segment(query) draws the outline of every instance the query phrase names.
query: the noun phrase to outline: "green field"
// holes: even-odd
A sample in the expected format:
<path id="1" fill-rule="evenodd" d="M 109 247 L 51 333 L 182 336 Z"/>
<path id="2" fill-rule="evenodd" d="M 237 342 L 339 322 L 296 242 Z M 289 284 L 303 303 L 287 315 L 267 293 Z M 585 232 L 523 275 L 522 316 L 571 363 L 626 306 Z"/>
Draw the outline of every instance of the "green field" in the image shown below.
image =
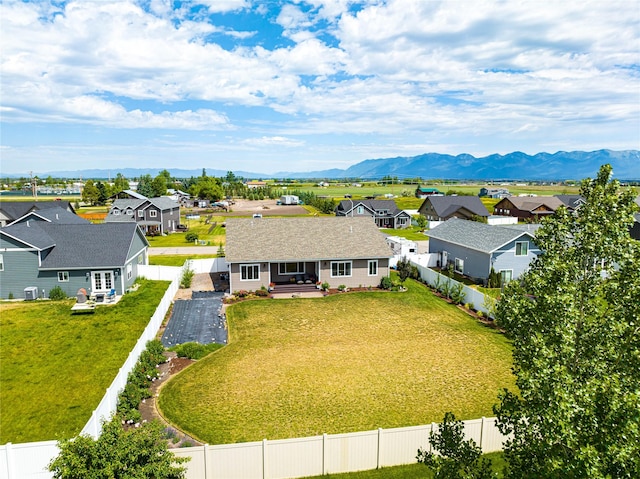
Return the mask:
<path id="1" fill-rule="evenodd" d="M 213 444 L 297 437 L 424 424 L 441 420 L 446 411 L 453 411 L 460 420 L 490 416 L 499 391 L 505 387 L 514 388 L 514 379 L 511 373 L 511 349 L 508 340 L 496 330 L 483 325 L 456 307 L 436 297 L 422 284 L 409 280 L 406 293 L 369 292 L 332 295 L 322 298 L 248 301 L 230 306 L 227 311 L 230 344 L 194 364 L 170 380 L 162 389 L 159 404 L 164 416 L 177 426 L 205 443 Z"/>
<path id="2" fill-rule="evenodd" d="M 138 291 L 125 295 L 116 305 L 97 307 L 94 313 L 72 314 L 70 308 L 75 300 L 0 303 L 0 327 L 2 332 L 0 340 L 0 444 L 49 440 L 73 437 L 80 432 L 110 385 L 149 321 L 168 286 L 167 282 L 143 281 Z"/>

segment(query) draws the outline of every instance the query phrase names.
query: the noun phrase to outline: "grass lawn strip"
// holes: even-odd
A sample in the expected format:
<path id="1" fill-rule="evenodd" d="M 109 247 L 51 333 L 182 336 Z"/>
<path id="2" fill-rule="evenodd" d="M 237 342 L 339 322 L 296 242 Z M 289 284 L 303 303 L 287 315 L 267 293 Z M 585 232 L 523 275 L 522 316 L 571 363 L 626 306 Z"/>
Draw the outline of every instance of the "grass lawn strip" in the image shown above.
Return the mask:
<path id="1" fill-rule="evenodd" d="M 296 437 L 415 425 L 441 420 L 446 411 L 453 411 L 460 420 L 491 415 L 498 391 L 504 387 L 515 387 L 511 370 L 511 348 L 505 337 L 494 330 L 482 325 L 455 307 L 437 298 L 421 284 L 408 281 L 409 290 L 404 293 L 352 293 L 319 299 L 273 300 L 243 302 L 227 309 L 230 344 L 182 372 L 165 385 L 159 399 L 159 406 L 168 419 L 198 439 L 213 444 Z"/>
<path id="2" fill-rule="evenodd" d="M 68 438 L 78 434 L 90 418 L 92 412 L 100 401 L 152 316 L 169 283 L 157 281 L 144 281 L 138 291 L 125 295 L 116 306 L 96 307 L 94 314 L 71 314 L 70 308 L 75 300 L 0 303 L 0 326 L 2 331 L 0 347 L 0 445 L 7 442 L 18 443 Z"/>

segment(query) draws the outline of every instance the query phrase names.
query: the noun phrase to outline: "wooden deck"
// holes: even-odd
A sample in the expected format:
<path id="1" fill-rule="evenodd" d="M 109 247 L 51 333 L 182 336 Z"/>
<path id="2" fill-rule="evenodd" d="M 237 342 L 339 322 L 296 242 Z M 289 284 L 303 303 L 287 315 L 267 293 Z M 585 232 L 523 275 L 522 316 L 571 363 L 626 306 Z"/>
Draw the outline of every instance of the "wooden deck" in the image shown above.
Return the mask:
<path id="1" fill-rule="evenodd" d="M 319 291 L 315 284 L 316 283 L 306 284 L 299 284 L 296 283 L 292 284 L 277 284 L 271 288 L 273 293 L 281 294 L 292 293 L 312 292 Z"/>

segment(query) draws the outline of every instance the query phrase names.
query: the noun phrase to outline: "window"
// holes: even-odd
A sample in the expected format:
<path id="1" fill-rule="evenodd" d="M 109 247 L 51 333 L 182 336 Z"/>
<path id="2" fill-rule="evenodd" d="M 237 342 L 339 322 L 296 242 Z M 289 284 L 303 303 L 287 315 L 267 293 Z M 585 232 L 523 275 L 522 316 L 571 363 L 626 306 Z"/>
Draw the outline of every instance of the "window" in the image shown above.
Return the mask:
<path id="1" fill-rule="evenodd" d="M 296 274 L 305 272 L 305 262 L 290 262 L 288 263 L 279 263 L 279 274 L 281 275 Z"/>
<path id="2" fill-rule="evenodd" d="M 4 271 L 4 263 L 3 256 L 4 255 L 0 254 L 0 271 Z"/>
<path id="3" fill-rule="evenodd" d="M 152 217 L 157 217 L 157 211 L 155 210 L 150 210 L 149 212 L 149 216 Z"/>
<path id="4" fill-rule="evenodd" d="M 463 260 L 459 258 L 455 258 L 455 264 L 454 271 L 460 274 L 463 274 L 464 268 L 464 260 Z"/>
<path id="5" fill-rule="evenodd" d="M 58 282 L 68 282 L 69 280 L 69 275 L 68 271 L 61 271 L 57 273 L 58 277 Z"/>
<path id="6" fill-rule="evenodd" d="M 369 260 L 368 263 L 368 275 L 371 276 L 377 276 L 378 272 L 378 261 L 376 260 Z"/>
<path id="7" fill-rule="evenodd" d="M 143 254 L 139 254 L 137 260 L 138 264 L 143 264 L 144 259 L 144 255 Z"/>
<path id="8" fill-rule="evenodd" d="M 251 281 L 260 279 L 259 268 L 259 264 L 244 264 L 240 265 L 241 281 Z"/>
<path id="9" fill-rule="evenodd" d="M 501 284 L 504 285 L 511 281 L 513 272 L 512 270 L 501 270 L 500 273 L 501 280 Z"/>
<path id="10" fill-rule="evenodd" d="M 113 215 L 115 216 L 119 216 L 120 214 L 120 210 L 114 209 L 113 211 Z"/>
<path id="11" fill-rule="evenodd" d="M 405 217 L 399 217 L 397 221 L 398 225 L 406 225 L 407 223 L 407 218 Z"/>
<path id="12" fill-rule="evenodd" d="M 363 206 L 358 206 L 357 209 L 357 214 L 361 215 L 362 214 L 364 213 L 364 209 Z"/>
<path id="13" fill-rule="evenodd" d="M 130 263 L 128 264 L 127 265 L 126 271 L 127 275 L 127 280 L 130 280 L 132 277 L 132 264 Z"/>
<path id="14" fill-rule="evenodd" d="M 138 215 L 140 218 L 144 217 L 144 211 L 140 210 L 139 212 L 138 210 Z"/>
<path id="15" fill-rule="evenodd" d="M 131 209 L 127 209 L 126 212 L 126 214 L 130 216 L 133 215 L 133 211 Z"/>
<path id="16" fill-rule="evenodd" d="M 350 261 L 346 261 L 342 262 L 331 262 L 331 277 L 351 277 L 351 266 L 352 266 Z"/>
<path id="17" fill-rule="evenodd" d="M 524 241 L 522 242 L 516 242 L 516 248 L 515 255 L 518 256 L 527 256 L 528 252 L 528 242 Z"/>

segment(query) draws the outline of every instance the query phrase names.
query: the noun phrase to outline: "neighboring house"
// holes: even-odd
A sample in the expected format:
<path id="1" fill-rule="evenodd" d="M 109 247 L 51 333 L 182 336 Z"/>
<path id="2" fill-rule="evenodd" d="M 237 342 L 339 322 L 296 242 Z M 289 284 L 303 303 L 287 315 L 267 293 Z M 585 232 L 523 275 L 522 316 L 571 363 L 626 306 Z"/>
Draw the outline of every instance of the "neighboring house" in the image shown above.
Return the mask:
<path id="1" fill-rule="evenodd" d="M 50 208 L 39 210 L 32 210 L 21 217 L 16 219 L 6 226 L 10 226 L 15 224 L 33 221 L 42 221 L 50 223 L 63 224 L 89 224 L 90 222 L 74 213 L 69 212 L 69 210 L 59 207 Z"/>
<path id="2" fill-rule="evenodd" d="M 534 233 L 536 228 L 528 228 L 493 226 L 478 222 L 453 218 L 429 231 L 429 252 L 439 254 L 438 264 L 445 269 L 451 263 L 455 271 L 468 277 L 475 281 L 486 283 L 492 268 L 501 275 L 503 283 L 517 278 L 528 269 L 530 262 L 541 252 L 535 243 Z"/>
<path id="3" fill-rule="evenodd" d="M 551 196 L 531 197 L 526 197 L 513 196 L 500 200 L 494 207 L 494 214 L 505 216 L 513 216 L 523 220 L 536 219 L 553 214 L 558 208 L 565 205 L 559 198 Z"/>
<path id="4" fill-rule="evenodd" d="M 423 199 L 430 196 L 441 196 L 445 195 L 436 188 L 428 188 L 418 187 L 415 192 L 415 196 L 418 198 L 422 198 Z"/>
<path id="5" fill-rule="evenodd" d="M 138 200 L 146 199 L 146 197 L 136 191 L 132 190 L 123 190 L 109 197 L 108 199 L 112 200 L 119 199 L 140 199 Z"/>
<path id="6" fill-rule="evenodd" d="M 389 263 L 392 253 L 383 235 L 369 218 L 361 217 L 348 218 L 326 217 L 293 217 L 289 218 L 263 218 L 258 220 L 238 218 L 227 219 L 225 259 L 229 265 L 230 291 L 247 290 L 256 290 L 274 283 L 277 290 L 279 284 L 302 283 L 314 288 L 315 282 L 326 282 L 333 288 L 343 285 L 348 287 L 369 286 L 378 286 L 382 278 L 389 275 Z"/>
<path id="7" fill-rule="evenodd" d="M 117 199 L 113 202 L 104 222 L 110 223 L 135 222 L 140 226 L 145 234 L 150 235 L 160 235 L 175 231 L 180 223 L 180 205 L 174 201 L 167 197 L 148 198 L 144 197 L 139 199 Z"/>
<path id="8" fill-rule="evenodd" d="M 244 184 L 250 189 L 263 188 L 267 185 L 266 181 L 263 181 L 253 180 L 252 181 L 248 181 Z"/>
<path id="9" fill-rule="evenodd" d="M 555 197 L 559 199 L 567 208 L 568 210 L 572 212 L 576 211 L 586 202 L 583 196 L 579 195 L 555 195 Z"/>
<path id="10" fill-rule="evenodd" d="M 0 201 L 0 227 L 5 226 L 24 216 L 31 211 L 40 211 L 52 208 L 61 208 L 71 213 L 75 214 L 75 210 L 68 201 L 55 200 L 57 201 Z"/>
<path id="11" fill-rule="evenodd" d="M 16 298 L 23 298 L 25 288 L 37 288 L 39 297 L 47 297 L 51 289 L 59 285 L 68 296 L 75 296 L 81 287 L 89 293 L 106 293 L 114 288 L 119 296 L 136 281 L 139 264 L 148 264 L 147 251 L 149 244 L 136 223 L 92 224 L 88 222 L 68 224 L 42 220 L 26 220 L 0 229 L 0 298 L 6 299 L 11 295 Z"/>
<path id="12" fill-rule="evenodd" d="M 191 195 L 187 193 L 180 190 L 168 189 L 167 192 L 167 197 L 184 207 L 190 207 L 192 204 L 191 199 Z"/>
<path id="13" fill-rule="evenodd" d="M 509 190 L 505 188 L 488 188 L 484 187 L 480 189 L 479 197 L 501 198 L 505 198 L 511 196 Z"/>
<path id="14" fill-rule="evenodd" d="M 475 217 L 487 218 L 489 214 L 488 210 L 477 196 L 430 196 L 425 199 L 418 211 L 422 215 L 426 217 L 428 221 L 445 221 L 451 218 L 471 219 Z"/>
<path id="15" fill-rule="evenodd" d="M 337 216 L 362 217 L 362 216 L 373 217 L 377 228 L 400 229 L 405 228 L 411 225 L 411 216 L 406 212 L 399 209 L 393 200 L 341 200 L 335 210 Z"/>

